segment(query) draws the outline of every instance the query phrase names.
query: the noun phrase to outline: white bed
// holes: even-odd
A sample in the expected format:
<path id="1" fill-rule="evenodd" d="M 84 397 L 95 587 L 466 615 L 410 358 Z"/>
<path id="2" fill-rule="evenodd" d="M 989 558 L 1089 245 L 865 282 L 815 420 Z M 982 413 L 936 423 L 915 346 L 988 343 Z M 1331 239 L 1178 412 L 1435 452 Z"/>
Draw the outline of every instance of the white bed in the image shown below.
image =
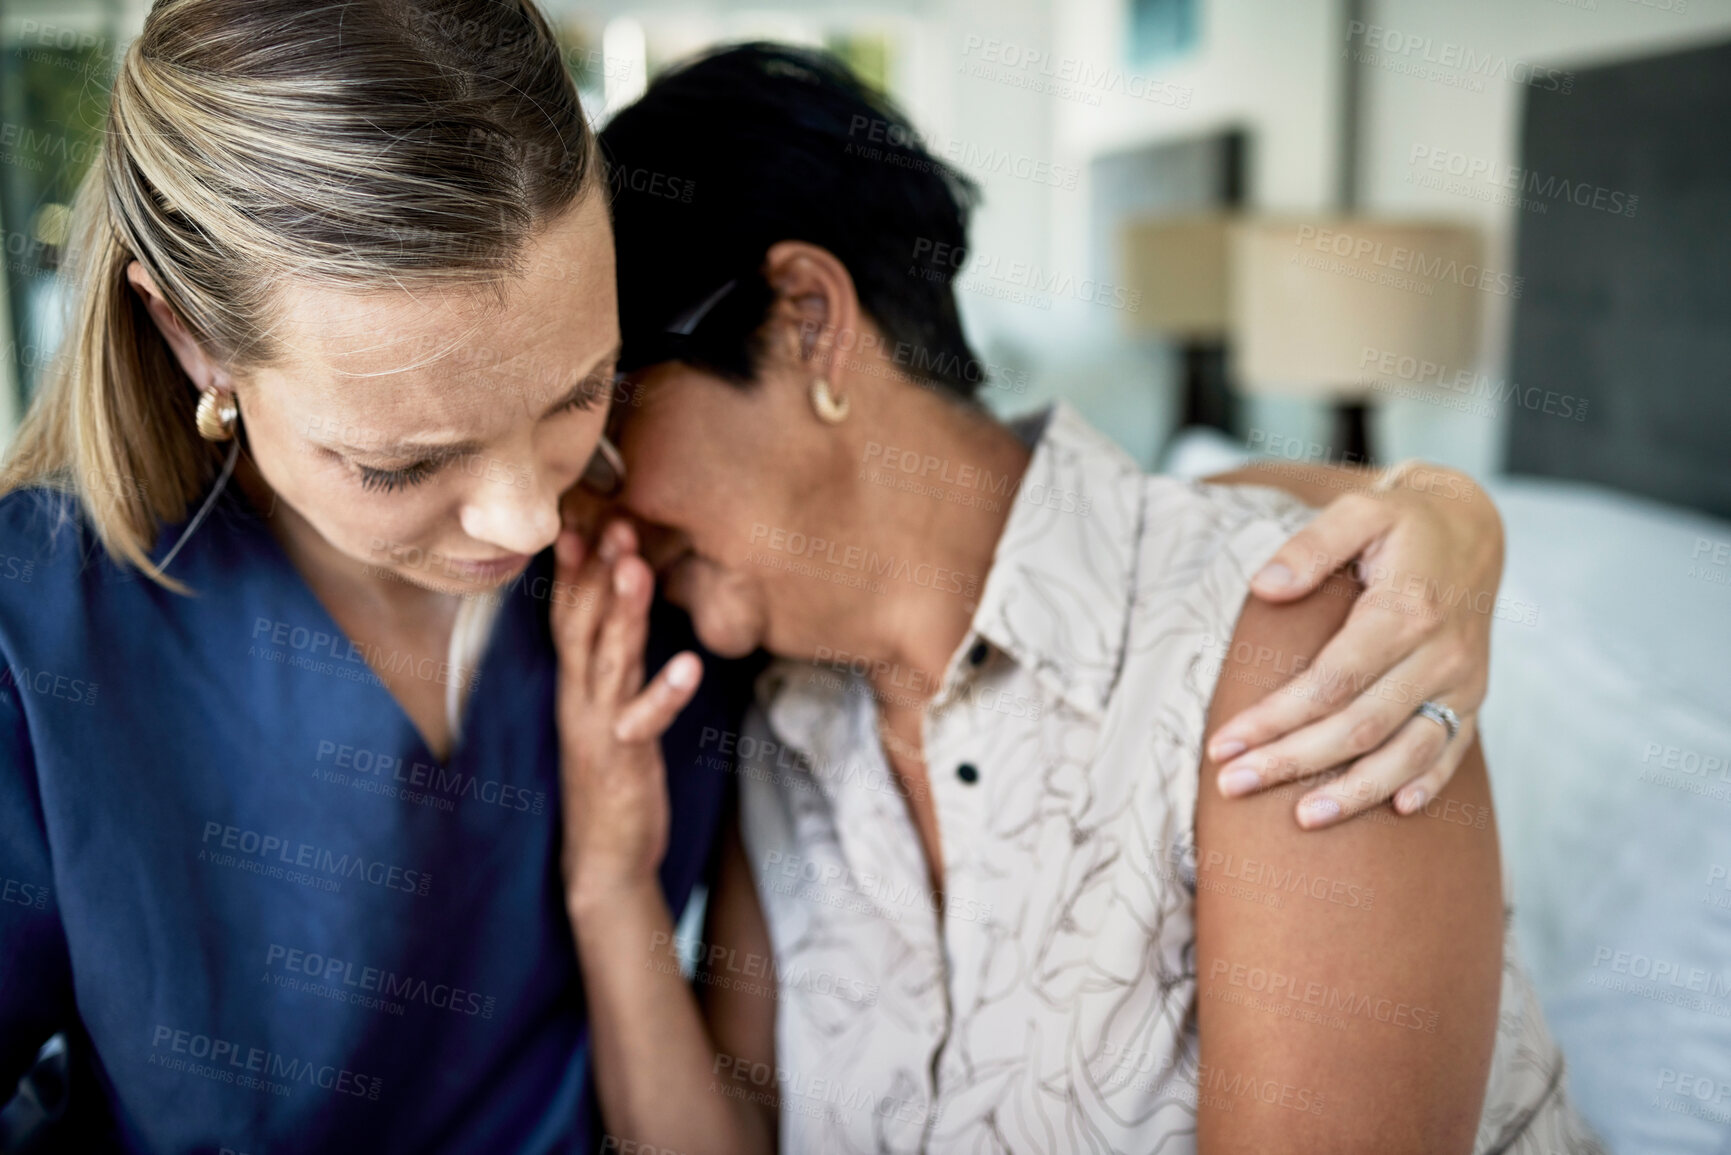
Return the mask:
<path id="1" fill-rule="evenodd" d="M 1593 486 L 1531 479 L 1501 479 L 1486 484 L 1505 519 L 1508 545 L 1502 604 L 1520 607 L 1495 621 L 1490 694 L 1481 718 L 1519 940 L 1551 1025 L 1569 1061 L 1572 1094 L 1613 1150 L 1624 1155 L 1731 1155 L 1731 785 L 1731 523 Z M 1191 431 L 1177 441 L 1165 464 L 1168 471 L 1198 477 L 1242 463 L 1243 451 L 1223 439 Z"/>
<path id="2" fill-rule="evenodd" d="M 1491 687 L 1482 722 L 1519 935 L 1555 1033 L 1568 1056 L 1575 1098 L 1616 1152 L 1731 1153 L 1731 884 L 1731 622 L 1731 523 L 1590 486 L 1547 481 L 1505 480 L 1489 485 L 1508 529 L 1505 596 L 1537 606 L 1536 626 L 1498 619 L 1494 628 Z"/>

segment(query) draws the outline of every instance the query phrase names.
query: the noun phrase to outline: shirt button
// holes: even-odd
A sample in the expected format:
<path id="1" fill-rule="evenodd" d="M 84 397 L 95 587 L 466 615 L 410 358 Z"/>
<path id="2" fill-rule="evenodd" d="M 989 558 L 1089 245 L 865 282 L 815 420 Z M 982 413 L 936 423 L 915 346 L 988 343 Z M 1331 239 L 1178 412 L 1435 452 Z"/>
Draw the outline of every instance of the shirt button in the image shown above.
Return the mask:
<path id="1" fill-rule="evenodd" d="M 990 649 L 987 643 L 983 641 L 979 641 L 973 646 L 968 655 L 968 660 L 971 665 L 978 667 L 986 661 L 990 654 Z"/>
<path id="2" fill-rule="evenodd" d="M 971 784 L 977 782 L 979 775 L 978 771 L 974 764 L 965 762 L 958 765 L 957 774 L 962 783 Z"/>

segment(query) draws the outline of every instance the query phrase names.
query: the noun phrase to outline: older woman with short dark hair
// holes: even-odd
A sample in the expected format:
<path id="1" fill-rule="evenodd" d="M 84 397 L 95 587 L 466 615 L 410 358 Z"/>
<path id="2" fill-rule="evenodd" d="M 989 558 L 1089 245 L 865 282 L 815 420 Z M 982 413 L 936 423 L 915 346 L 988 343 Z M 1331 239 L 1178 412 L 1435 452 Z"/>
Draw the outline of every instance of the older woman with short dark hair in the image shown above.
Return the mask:
<path id="1" fill-rule="evenodd" d="M 1323 783 L 1293 816 L 1278 793 L 1235 802 L 1202 784 L 1232 753 L 1211 754 L 1204 736 L 1269 695 L 1264 654 L 1302 668 L 1347 616 L 1352 590 L 1331 587 L 1281 606 L 1249 597 L 1251 580 L 1311 515 L 1287 494 L 1148 477 L 1066 405 L 1006 426 L 977 405 L 948 277 L 925 277 L 918 253 L 966 243 L 967 190 L 884 102 L 822 54 L 758 45 L 721 52 L 669 73 L 606 130 L 614 164 L 698 175 L 693 204 L 623 196 L 615 210 L 632 403 L 617 414 L 627 511 L 586 558 L 574 531 L 559 541 L 561 573 L 589 595 L 555 611 L 565 755 L 568 896 L 594 1015 L 596 1076 L 609 1129 L 622 1138 L 679 1151 L 1520 1151 L 1597 1150 L 1567 1101 L 1559 1056 L 1505 934 L 1496 830 L 1482 755 L 1445 701 L 1405 700 L 1382 760 L 1428 764 L 1454 745 L 1460 771 L 1404 820 L 1379 807 L 1345 822 L 1344 782 Z M 740 810 L 711 903 L 701 1009 L 670 965 L 671 925 L 650 873 L 667 844 L 655 743 L 671 691 L 636 692 L 644 610 L 655 577 L 718 654 L 774 653 L 742 735 L 721 737 L 741 755 Z"/>

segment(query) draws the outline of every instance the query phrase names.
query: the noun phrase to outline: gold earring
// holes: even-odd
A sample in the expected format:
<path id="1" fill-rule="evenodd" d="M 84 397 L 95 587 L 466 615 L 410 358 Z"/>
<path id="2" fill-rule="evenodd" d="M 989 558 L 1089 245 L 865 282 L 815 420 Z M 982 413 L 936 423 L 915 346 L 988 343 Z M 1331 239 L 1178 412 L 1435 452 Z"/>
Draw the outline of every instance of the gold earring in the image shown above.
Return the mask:
<path id="1" fill-rule="evenodd" d="M 839 399 L 835 397 L 826 378 L 818 377 L 811 384 L 811 405 L 819 418 L 827 424 L 835 425 L 845 421 L 850 410 L 850 400 L 845 397 Z"/>
<path id="2" fill-rule="evenodd" d="M 238 414 L 238 406 L 232 391 L 211 387 L 202 390 L 196 413 L 195 422 L 200 435 L 208 441 L 221 442 L 230 440 L 234 437 Z"/>

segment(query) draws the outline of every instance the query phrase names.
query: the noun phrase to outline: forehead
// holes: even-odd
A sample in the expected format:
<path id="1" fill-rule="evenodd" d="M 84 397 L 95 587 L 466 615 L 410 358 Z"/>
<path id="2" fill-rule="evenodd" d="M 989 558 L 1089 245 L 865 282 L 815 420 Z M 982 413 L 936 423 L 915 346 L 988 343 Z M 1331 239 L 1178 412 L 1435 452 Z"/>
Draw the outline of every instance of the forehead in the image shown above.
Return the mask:
<path id="1" fill-rule="evenodd" d="M 522 273 L 499 287 L 412 285 L 357 292 L 289 281 L 280 293 L 274 364 L 259 375 L 275 387 L 285 387 L 294 408 L 313 408 L 367 424 L 395 437 L 448 431 L 471 437 L 526 410 L 537 414 L 561 396 L 619 342 L 612 241 L 604 206 L 592 195 L 531 239 L 521 257 Z"/>

